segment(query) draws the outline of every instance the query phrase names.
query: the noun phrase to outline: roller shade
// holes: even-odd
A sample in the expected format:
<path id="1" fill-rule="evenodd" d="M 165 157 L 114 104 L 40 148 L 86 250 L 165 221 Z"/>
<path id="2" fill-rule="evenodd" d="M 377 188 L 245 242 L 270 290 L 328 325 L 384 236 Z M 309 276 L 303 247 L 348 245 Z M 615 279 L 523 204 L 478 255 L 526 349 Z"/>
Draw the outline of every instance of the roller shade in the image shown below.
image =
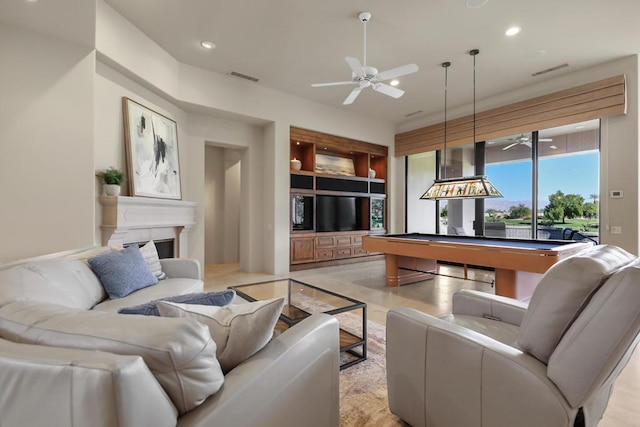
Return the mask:
<path id="1" fill-rule="evenodd" d="M 624 74 L 591 83 L 482 112 L 476 112 L 476 142 L 570 124 L 610 116 L 626 114 L 626 83 Z M 398 157 L 436 150 L 444 147 L 444 122 L 395 135 L 395 156 Z M 455 147 L 473 142 L 473 115 L 447 121 L 447 147 Z"/>

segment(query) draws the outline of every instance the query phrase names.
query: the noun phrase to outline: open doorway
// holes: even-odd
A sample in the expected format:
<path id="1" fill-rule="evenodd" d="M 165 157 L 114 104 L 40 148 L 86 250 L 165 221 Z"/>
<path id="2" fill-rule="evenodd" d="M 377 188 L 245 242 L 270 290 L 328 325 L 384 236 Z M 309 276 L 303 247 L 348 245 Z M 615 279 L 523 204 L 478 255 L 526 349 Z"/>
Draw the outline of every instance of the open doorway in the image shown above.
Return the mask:
<path id="1" fill-rule="evenodd" d="M 205 204 L 204 208 L 205 226 L 205 265 L 222 264 L 237 265 L 240 260 L 240 244 L 241 178 L 241 162 L 242 152 L 239 150 L 214 146 L 206 144 L 205 149 Z"/>

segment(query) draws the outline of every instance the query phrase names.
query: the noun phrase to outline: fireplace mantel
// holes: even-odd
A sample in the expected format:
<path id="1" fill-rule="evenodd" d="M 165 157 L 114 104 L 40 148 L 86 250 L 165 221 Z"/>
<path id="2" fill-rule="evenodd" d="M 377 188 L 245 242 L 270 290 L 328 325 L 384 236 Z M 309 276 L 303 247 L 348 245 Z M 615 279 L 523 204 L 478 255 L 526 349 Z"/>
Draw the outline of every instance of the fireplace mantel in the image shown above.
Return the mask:
<path id="1" fill-rule="evenodd" d="M 102 245 L 119 246 L 124 244 L 154 240 L 174 239 L 174 254 L 178 257 L 188 257 L 188 233 L 191 227 L 196 224 L 195 215 L 197 203 L 177 200 L 119 196 L 118 197 L 100 196 L 99 201 L 102 206 Z"/>

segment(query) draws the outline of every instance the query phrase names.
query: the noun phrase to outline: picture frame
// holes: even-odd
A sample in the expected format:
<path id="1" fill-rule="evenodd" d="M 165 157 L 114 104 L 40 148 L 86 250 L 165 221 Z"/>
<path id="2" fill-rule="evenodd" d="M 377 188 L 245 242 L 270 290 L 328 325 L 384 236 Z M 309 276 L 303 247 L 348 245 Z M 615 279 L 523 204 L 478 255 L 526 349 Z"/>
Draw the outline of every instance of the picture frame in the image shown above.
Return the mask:
<path id="1" fill-rule="evenodd" d="M 323 154 L 316 154 L 316 161 L 315 172 L 319 173 L 342 176 L 355 176 L 355 171 L 353 159 L 349 158 Z"/>
<path id="2" fill-rule="evenodd" d="M 122 100 L 123 107 L 125 142 L 127 160 L 129 191 L 130 195 L 136 196 L 181 200 L 181 186 L 177 129 L 177 123 L 173 120 L 124 96 Z"/>

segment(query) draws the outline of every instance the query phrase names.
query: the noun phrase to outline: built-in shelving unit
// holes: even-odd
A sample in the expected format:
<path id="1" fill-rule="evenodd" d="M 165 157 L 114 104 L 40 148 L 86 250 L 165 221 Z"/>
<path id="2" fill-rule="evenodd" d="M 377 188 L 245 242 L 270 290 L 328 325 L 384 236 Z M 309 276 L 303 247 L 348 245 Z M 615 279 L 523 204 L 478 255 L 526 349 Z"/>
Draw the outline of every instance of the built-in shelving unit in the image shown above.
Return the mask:
<path id="1" fill-rule="evenodd" d="M 386 232 L 386 221 L 387 165 L 388 147 L 298 128 L 290 127 L 291 191 L 291 223 L 290 262 L 292 270 L 363 260 L 363 257 L 379 256 L 362 249 L 362 236 L 370 234 L 382 234 Z"/>

